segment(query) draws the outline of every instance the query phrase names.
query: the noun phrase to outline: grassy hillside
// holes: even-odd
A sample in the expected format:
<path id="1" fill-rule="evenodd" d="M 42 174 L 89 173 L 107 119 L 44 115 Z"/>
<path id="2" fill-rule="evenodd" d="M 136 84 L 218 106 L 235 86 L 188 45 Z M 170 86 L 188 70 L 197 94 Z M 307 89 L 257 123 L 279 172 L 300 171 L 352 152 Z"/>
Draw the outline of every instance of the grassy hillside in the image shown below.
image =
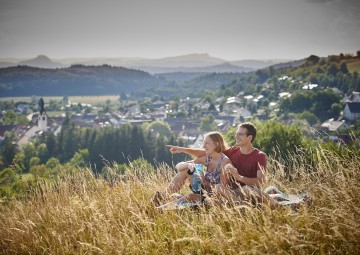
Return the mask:
<path id="1" fill-rule="evenodd" d="M 358 59 L 356 60 L 350 61 L 346 63 L 348 68 L 351 73 L 358 72 L 356 73 L 360 73 L 360 60 Z"/>
<path id="2" fill-rule="evenodd" d="M 313 167 L 302 161 L 301 155 L 295 155 L 292 161 L 293 179 L 290 183 L 283 173 L 283 167 L 271 159 L 266 185 L 275 184 L 291 193 L 305 188 L 314 198 L 312 205 L 304 205 L 296 212 L 284 206 L 271 211 L 267 206 L 260 208 L 231 208 L 215 207 L 208 209 L 159 212 L 148 203 L 153 192 L 165 186 L 172 174 L 167 166 L 159 165 L 156 173 L 140 174 L 148 171 L 139 167 L 132 172 L 122 176 L 111 176 L 118 181 L 111 186 L 105 179 L 96 179 L 88 169 L 64 168 L 69 172 L 56 182 L 40 182 L 28 200 L 20 201 L 3 201 L 0 205 L 0 254 L 355 254 L 359 252 L 360 228 L 360 196 L 358 190 L 360 185 L 359 170 L 359 157 L 354 155 L 345 159 L 330 151 L 320 150 L 315 153 L 319 159 Z M 181 192 L 189 192 L 184 188 Z"/>

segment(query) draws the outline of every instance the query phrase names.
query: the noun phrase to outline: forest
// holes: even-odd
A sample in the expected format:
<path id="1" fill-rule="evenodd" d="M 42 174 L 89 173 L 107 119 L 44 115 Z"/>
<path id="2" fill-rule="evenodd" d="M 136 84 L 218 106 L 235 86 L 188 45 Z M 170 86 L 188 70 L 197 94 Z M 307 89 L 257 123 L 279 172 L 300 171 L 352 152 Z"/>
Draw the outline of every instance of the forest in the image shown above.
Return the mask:
<path id="1" fill-rule="evenodd" d="M 9 67 L 0 69 L 0 91 L 1 97 L 18 96 L 30 96 L 34 95 L 43 96 L 47 96 L 106 95 L 119 95 L 122 93 L 129 93 L 139 88 L 155 86 L 161 86 L 169 83 L 163 79 L 155 77 L 146 72 L 119 67 L 114 67 L 107 65 L 95 66 L 74 65 L 68 68 L 48 69 L 25 66 Z"/>

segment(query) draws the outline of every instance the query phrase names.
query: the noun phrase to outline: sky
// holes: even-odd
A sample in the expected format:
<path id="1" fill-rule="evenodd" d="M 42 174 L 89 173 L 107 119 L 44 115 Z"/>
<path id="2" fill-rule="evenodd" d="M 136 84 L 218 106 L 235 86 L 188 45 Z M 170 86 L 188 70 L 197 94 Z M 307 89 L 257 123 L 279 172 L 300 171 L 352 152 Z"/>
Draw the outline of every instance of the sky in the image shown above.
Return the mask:
<path id="1" fill-rule="evenodd" d="M 301 59 L 314 54 L 322 57 L 334 54 L 347 53 L 355 54 L 360 48 L 360 0 L 354 0 L 100 0 L 0 0 L 0 58 L 33 58 L 39 55 L 45 55 L 53 59 L 95 57 L 107 57 L 111 58 L 126 57 L 159 58 L 197 53 L 206 53 L 211 56 L 231 61 L 249 59 Z"/>

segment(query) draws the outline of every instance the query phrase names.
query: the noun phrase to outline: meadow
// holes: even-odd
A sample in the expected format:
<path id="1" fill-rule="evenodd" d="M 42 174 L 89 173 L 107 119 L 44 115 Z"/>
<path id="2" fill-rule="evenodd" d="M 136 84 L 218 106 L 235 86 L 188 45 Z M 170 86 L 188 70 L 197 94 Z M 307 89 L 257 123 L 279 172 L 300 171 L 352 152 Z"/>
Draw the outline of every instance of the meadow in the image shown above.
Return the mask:
<path id="1" fill-rule="evenodd" d="M 265 187 L 273 184 L 291 194 L 304 189 L 314 198 L 312 204 L 303 204 L 296 211 L 284 205 L 271 210 L 266 204 L 260 207 L 247 206 L 239 207 L 214 206 L 209 208 L 187 209 L 176 211 L 159 211 L 149 203 L 154 192 L 165 187 L 174 173 L 170 166 L 159 164 L 153 171 L 145 166 L 133 166 L 123 175 L 116 174 L 116 166 L 108 166 L 111 170 L 106 178 L 95 177 L 91 169 L 62 166 L 63 174 L 53 181 L 39 181 L 37 188 L 30 190 L 27 199 L 12 200 L 0 202 L 0 254 L 358 254 L 360 250 L 360 196 L 359 153 L 350 153 L 344 156 L 328 150 L 322 149 L 314 152 L 318 160 L 312 164 L 305 162 L 303 155 L 293 155 L 290 167 L 291 176 L 285 174 L 283 164 L 270 158 Z M 188 188 L 183 188 L 181 192 L 188 193 Z"/>
<path id="2" fill-rule="evenodd" d="M 87 104 L 95 104 L 104 103 L 108 100 L 110 100 L 110 102 L 117 101 L 119 100 L 119 96 L 114 95 L 110 95 L 108 96 L 69 96 L 68 98 L 70 102 L 82 103 Z M 1 98 L 0 96 L 0 101 L 13 101 L 14 103 L 19 102 L 26 102 L 30 103 L 32 101 L 32 97 L 5 97 Z M 43 98 L 46 103 L 47 101 L 47 103 L 52 100 L 55 101 L 60 101 L 64 98 L 63 97 L 57 96 L 45 96 L 41 98 Z M 37 96 L 38 99 L 41 96 Z"/>

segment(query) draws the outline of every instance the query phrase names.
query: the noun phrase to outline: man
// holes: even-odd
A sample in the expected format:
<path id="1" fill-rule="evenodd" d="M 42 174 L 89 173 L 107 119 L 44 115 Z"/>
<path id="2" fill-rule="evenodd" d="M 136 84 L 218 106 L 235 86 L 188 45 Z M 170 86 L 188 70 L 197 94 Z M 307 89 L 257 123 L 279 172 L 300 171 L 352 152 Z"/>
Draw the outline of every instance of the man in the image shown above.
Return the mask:
<path id="1" fill-rule="evenodd" d="M 267 161 L 266 158 L 266 154 L 253 146 L 253 142 L 256 137 L 256 126 L 250 122 L 240 123 L 235 136 L 236 140 L 236 146 L 230 148 L 224 151 L 224 154 L 231 160 L 232 164 L 225 165 L 225 175 L 227 175 L 228 179 L 227 185 L 219 184 L 216 187 L 217 192 L 226 199 L 231 202 L 241 202 L 250 198 L 262 201 L 266 200 L 272 203 L 268 196 L 261 191 L 260 186 L 264 181 Z M 180 147 L 168 145 L 171 153 L 185 153 L 195 157 L 200 157 L 206 154 L 204 150 L 200 149 Z M 175 179 L 172 184 L 172 187 L 176 187 L 177 191 L 181 187 L 184 182 L 186 176 L 183 172 L 183 178 L 178 178 L 179 182 Z"/>

